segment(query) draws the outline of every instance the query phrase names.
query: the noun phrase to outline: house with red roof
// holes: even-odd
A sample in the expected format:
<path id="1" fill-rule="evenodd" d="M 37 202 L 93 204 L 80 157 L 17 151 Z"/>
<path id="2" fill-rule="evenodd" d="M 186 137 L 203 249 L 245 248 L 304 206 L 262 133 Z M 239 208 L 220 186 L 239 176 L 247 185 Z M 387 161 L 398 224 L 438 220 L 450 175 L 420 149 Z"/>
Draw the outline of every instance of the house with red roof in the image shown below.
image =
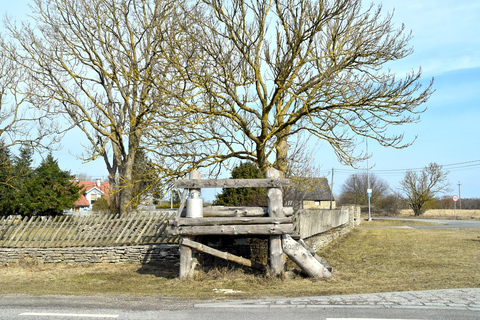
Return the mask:
<path id="1" fill-rule="evenodd" d="M 79 199 L 75 202 L 75 206 L 70 210 L 74 212 L 78 212 L 91 211 L 93 208 L 93 203 L 97 200 L 103 197 L 107 199 L 109 198 L 110 184 L 109 182 L 102 182 L 99 178 L 95 181 L 77 181 L 78 184 L 83 187 L 79 196 Z"/>

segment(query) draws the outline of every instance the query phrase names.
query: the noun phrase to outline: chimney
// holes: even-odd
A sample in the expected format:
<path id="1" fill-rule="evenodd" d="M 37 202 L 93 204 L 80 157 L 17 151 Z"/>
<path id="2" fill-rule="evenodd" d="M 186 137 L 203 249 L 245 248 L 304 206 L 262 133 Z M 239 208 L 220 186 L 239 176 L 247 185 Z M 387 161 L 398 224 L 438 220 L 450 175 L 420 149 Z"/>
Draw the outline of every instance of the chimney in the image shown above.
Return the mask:
<path id="1" fill-rule="evenodd" d="M 101 186 L 101 179 L 96 179 L 96 186 L 99 187 Z"/>

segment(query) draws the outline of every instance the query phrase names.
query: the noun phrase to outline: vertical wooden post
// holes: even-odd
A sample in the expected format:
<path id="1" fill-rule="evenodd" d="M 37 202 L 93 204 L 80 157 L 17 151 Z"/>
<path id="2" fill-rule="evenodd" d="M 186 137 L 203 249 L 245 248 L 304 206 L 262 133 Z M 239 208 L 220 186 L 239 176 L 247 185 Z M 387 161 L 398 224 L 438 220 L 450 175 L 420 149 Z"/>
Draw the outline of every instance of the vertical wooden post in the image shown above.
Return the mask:
<path id="1" fill-rule="evenodd" d="M 284 272 L 284 262 L 285 260 L 282 247 L 282 240 L 280 235 L 270 236 L 269 243 L 270 272 L 272 276 L 281 276 Z M 283 203 L 282 192 L 281 188 L 267 188 L 268 206 L 268 215 L 271 217 L 284 217 L 283 208 Z M 273 168 L 269 168 L 266 174 L 266 178 L 271 179 L 280 179 L 280 172 Z"/>
<path id="2" fill-rule="evenodd" d="M 182 236 L 180 239 L 180 245 L 179 249 L 180 257 L 180 267 L 179 276 L 180 280 L 193 276 L 194 272 L 195 265 L 193 257 L 193 251 L 190 247 L 182 245 Z M 201 179 L 201 174 L 196 170 L 194 170 L 189 173 L 189 179 Z M 190 193 L 195 192 L 200 193 L 202 189 L 190 189 Z M 184 238 L 191 240 L 195 239 L 191 236 L 184 236 Z"/>

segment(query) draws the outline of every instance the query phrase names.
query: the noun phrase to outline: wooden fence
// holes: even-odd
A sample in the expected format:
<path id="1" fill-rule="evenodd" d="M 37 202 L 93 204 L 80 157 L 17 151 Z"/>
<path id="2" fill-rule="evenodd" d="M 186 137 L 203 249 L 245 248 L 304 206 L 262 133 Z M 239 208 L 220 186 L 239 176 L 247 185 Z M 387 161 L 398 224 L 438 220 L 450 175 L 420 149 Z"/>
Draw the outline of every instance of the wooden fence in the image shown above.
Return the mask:
<path id="1" fill-rule="evenodd" d="M 162 211 L 158 212 L 137 212 L 122 216 L 108 215 L 64 216 L 53 217 L 33 216 L 29 218 L 23 218 L 19 216 L 0 217 L 0 247 L 13 248 L 31 247 L 46 248 L 51 247 L 118 246 L 169 243 L 178 243 L 178 236 L 167 235 L 168 220 L 175 217 L 175 212 Z"/>

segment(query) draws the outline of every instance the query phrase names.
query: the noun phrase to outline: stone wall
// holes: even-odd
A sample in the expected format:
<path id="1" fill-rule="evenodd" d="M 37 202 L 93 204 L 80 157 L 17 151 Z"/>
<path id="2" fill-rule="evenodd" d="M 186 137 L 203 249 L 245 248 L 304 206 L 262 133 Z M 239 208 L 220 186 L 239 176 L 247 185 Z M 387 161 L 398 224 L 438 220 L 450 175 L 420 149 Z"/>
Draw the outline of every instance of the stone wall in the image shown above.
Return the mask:
<path id="1" fill-rule="evenodd" d="M 145 264 L 159 262 L 179 262 L 179 248 L 177 244 L 155 244 L 153 245 L 123 246 L 115 247 L 78 247 L 56 248 L 0 248 L 0 265 L 18 263 L 24 260 L 34 260 L 39 263 L 140 263 Z M 304 228 L 300 235 L 310 247 L 317 250 L 323 247 L 340 236 L 348 232 L 360 223 L 360 208 L 344 207 L 340 210 L 304 210 L 297 218 L 301 224 L 300 229 Z"/>
<path id="2" fill-rule="evenodd" d="M 325 209 L 301 209 L 296 215 L 296 229 L 298 230 L 299 234 L 302 239 L 308 238 L 328 231 L 347 224 L 351 225 L 351 228 L 360 223 L 360 207 L 347 207 L 345 206 L 340 209 L 329 210 Z"/>
<path id="3" fill-rule="evenodd" d="M 349 233 L 353 228 L 361 223 L 360 212 L 360 207 L 342 207 L 342 215 L 340 218 L 332 219 L 336 222 L 330 224 L 330 228 L 325 228 L 325 230 L 319 233 L 309 235 L 309 236 L 304 238 L 304 240 L 308 245 L 308 246 L 316 251 L 324 247 L 343 235 Z M 327 210 L 331 212 L 324 217 L 328 221 L 332 221 L 330 216 L 333 212 L 338 210 Z M 346 216 L 349 219 L 345 219 Z"/>
<path id="4" fill-rule="evenodd" d="M 118 247 L 81 247 L 59 248 L 0 248 L 0 265 L 13 263 L 17 263 L 23 260 L 34 260 L 39 263 L 143 263 L 143 264 L 160 261 L 179 261 L 179 256 L 178 245 L 172 245 L 160 244 L 158 245 L 132 246 Z"/>

